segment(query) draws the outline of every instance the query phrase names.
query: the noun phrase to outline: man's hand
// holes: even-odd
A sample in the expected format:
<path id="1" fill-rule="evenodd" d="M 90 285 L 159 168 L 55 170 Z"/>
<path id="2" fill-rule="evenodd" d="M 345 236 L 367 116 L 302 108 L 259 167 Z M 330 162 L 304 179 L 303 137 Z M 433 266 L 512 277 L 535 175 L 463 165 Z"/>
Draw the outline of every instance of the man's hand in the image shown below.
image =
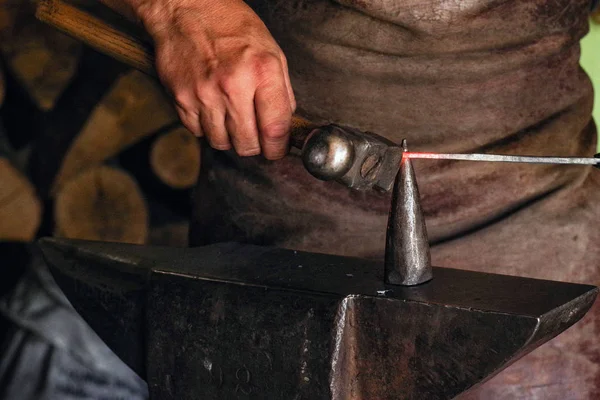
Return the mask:
<path id="1" fill-rule="evenodd" d="M 173 96 L 180 117 L 184 125 L 197 136 L 205 136 L 212 147 L 221 150 L 233 148 L 241 157 L 262 154 L 268 159 L 277 159 L 285 156 L 288 146 L 290 122 L 296 105 L 288 74 L 286 58 L 258 16 L 241 0 L 143 0 L 129 3 L 154 39 L 156 47 L 157 71 L 162 82 Z"/>

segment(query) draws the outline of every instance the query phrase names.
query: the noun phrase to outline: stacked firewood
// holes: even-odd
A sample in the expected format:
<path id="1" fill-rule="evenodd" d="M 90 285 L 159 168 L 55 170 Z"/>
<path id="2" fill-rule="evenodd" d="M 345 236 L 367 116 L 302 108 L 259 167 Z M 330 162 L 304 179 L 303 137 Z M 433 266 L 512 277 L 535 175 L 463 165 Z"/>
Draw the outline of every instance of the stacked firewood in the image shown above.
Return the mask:
<path id="1" fill-rule="evenodd" d="M 0 240 L 33 240 L 40 236 L 52 235 L 71 238 L 149 244 L 186 245 L 189 213 L 189 192 L 196 182 L 200 169 L 200 150 L 198 140 L 180 125 L 170 101 L 156 81 L 86 47 L 36 20 L 34 16 L 35 3 L 25 0 L 1 0 L 0 19 L 0 52 L 4 72 L 1 86 L 0 131 Z"/>

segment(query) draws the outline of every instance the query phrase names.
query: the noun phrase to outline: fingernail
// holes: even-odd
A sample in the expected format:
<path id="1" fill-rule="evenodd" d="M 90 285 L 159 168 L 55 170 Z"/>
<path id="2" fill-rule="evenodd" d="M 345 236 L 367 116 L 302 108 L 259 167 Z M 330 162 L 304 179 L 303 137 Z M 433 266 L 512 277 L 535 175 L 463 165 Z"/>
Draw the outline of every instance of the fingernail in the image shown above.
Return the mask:
<path id="1" fill-rule="evenodd" d="M 231 145 L 229 144 L 225 145 L 211 145 L 212 148 L 216 150 L 223 151 L 229 150 L 231 149 Z"/>

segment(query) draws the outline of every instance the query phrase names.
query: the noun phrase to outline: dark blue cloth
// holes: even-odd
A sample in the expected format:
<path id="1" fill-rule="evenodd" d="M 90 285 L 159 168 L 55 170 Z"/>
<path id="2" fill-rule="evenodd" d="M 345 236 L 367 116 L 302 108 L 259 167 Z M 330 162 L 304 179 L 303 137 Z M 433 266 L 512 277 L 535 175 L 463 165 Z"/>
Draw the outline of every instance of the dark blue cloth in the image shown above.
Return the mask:
<path id="1" fill-rule="evenodd" d="M 0 344 L 0 400 L 72 400 L 87 399 L 110 400 L 142 400 L 148 398 L 147 384 L 118 358 L 100 339 L 75 311 L 55 283 L 39 256 L 34 255 L 27 271 L 14 288 L 0 299 L 0 314 L 5 320 L 7 329 Z"/>

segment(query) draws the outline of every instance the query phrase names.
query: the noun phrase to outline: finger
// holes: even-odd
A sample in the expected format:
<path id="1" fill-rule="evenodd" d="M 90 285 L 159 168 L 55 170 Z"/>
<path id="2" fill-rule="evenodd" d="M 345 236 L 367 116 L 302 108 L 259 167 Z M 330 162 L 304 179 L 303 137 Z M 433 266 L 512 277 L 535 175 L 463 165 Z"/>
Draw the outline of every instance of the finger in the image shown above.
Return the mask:
<path id="1" fill-rule="evenodd" d="M 238 155 L 243 156 L 253 156 L 261 153 L 261 149 L 256 121 L 254 106 L 251 98 L 245 107 L 241 104 L 229 108 L 225 120 L 225 125 L 231 141 Z"/>
<path id="2" fill-rule="evenodd" d="M 177 104 L 175 104 L 176 109 L 180 119 L 184 126 L 193 134 L 198 137 L 202 137 L 203 133 L 200 122 L 200 118 L 198 114 L 193 112 L 188 111 L 181 106 Z"/>
<path id="3" fill-rule="evenodd" d="M 268 80 L 262 83 L 256 90 L 254 101 L 258 128 L 260 133 L 260 138 L 261 148 L 265 158 L 272 160 L 281 158 L 287 153 L 292 112 L 288 92 L 283 74 L 275 74 Z"/>
<path id="4" fill-rule="evenodd" d="M 199 112 L 201 128 L 210 146 L 217 150 L 227 150 L 231 149 L 231 145 L 227 131 L 225 127 L 225 112 L 224 107 L 215 108 L 205 107 L 201 107 Z"/>
<path id="5" fill-rule="evenodd" d="M 290 105 L 292 113 L 295 112 L 296 108 L 296 102 L 295 97 L 289 76 L 289 70 L 286 57 L 282 54 L 282 59 L 283 69 L 286 87 L 288 94 L 289 99 L 290 101 Z"/>
<path id="6" fill-rule="evenodd" d="M 229 135 L 229 138 L 238 155 L 243 156 L 252 156 L 260 154 L 261 150 L 253 100 L 254 88 L 248 80 L 231 77 L 222 83 L 227 108 L 225 120 L 225 127 Z"/>

